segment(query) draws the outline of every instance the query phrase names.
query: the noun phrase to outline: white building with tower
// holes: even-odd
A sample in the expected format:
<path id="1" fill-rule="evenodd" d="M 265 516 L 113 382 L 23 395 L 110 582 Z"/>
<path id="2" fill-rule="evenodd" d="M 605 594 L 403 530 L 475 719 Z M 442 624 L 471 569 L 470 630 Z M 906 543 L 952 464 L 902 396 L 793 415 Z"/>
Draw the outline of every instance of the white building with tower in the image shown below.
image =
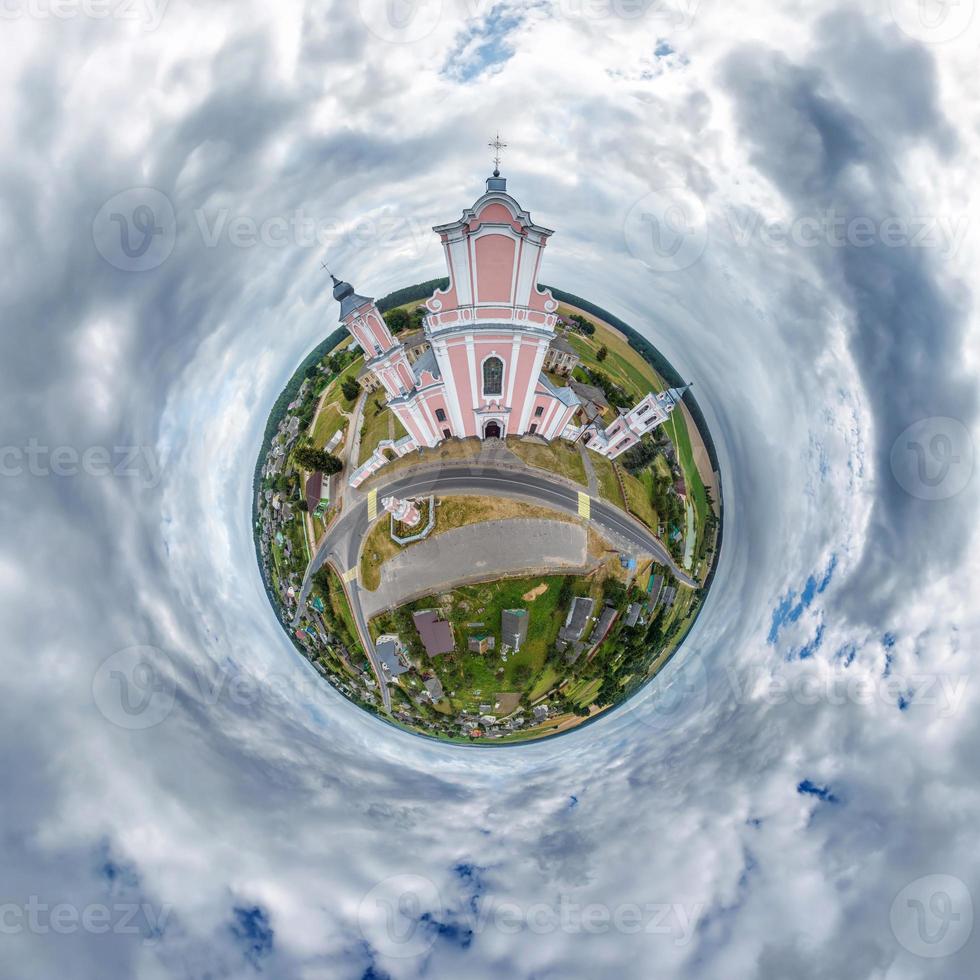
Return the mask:
<path id="1" fill-rule="evenodd" d="M 605 429 L 597 421 L 575 423 L 582 403 L 571 388 L 554 383 L 542 370 L 556 337 L 557 303 L 550 291 L 538 285 L 544 250 L 553 231 L 537 224 L 507 191 L 506 181 L 496 169 L 484 192 L 457 220 L 434 227 L 444 250 L 450 282 L 425 302 L 424 338 L 429 348 L 411 360 L 403 344 L 391 334 L 373 299 L 358 294 L 350 284 L 334 277 L 334 297 L 340 304 L 340 320 L 364 350 L 365 368 L 387 392 L 387 404 L 408 433 L 401 440 L 380 447 L 349 479 L 356 486 L 387 463 L 388 459 L 453 438 L 501 438 L 534 434 L 547 439 L 582 439 L 589 448 L 607 457 L 616 457 L 667 418 L 682 394 L 676 390 L 648 396 Z"/>

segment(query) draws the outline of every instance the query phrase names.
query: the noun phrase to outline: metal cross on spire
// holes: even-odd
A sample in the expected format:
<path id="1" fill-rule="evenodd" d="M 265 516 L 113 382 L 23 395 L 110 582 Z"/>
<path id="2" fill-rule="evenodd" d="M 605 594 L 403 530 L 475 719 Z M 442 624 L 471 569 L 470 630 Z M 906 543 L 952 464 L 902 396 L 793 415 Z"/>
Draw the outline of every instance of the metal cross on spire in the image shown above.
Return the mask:
<path id="1" fill-rule="evenodd" d="M 502 142 L 498 131 L 494 140 L 489 142 L 487 145 L 495 150 L 494 165 L 494 177 L 499 177 L 500 173 L 501 151 L 509 145 Z"/>

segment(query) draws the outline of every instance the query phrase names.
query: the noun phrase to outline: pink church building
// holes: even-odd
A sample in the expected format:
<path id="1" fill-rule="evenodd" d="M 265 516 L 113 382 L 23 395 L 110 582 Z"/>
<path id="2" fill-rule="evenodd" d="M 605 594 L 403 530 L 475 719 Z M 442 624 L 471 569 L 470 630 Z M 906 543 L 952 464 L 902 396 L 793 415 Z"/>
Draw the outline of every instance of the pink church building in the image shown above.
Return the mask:
<path id="1" fill-rule="evenodd" d="M 545 245 L 554 232 L 534 223 L 529 215 L 506 190 L 506 180 L 496 174 L 487 180 L 487 190 L 458 220 L 435 227 L 444 249 L 450 283 L 427 300 L 424 333 L 429 348 L 411 363 L 404 347 L 391 333 L 372 299 L 358 295 L 350 284 L 334 279 L 334 298 L 341 304 L 340 319 L 364 351 L 365 368 L 376 377 L 387 393 L 387 404 L 408 434 L 400 440 L 382 442 L 369 460 L 350 475 L 354 487 L 383 466 L 391 458 L 453 438 L 501 438 L 536 434 L 546 439 L 581 437 L 593 451 L 615 458 L 666 418 L 681 395 L 674 391 L 649 396 L 606 429 L 593 422 L 580 426 L 573 421 L 582 404 L 571 388 L 555 385 L 541 370 L 555 335 L 558 304 L 549 291 L 537 285 Z"/>

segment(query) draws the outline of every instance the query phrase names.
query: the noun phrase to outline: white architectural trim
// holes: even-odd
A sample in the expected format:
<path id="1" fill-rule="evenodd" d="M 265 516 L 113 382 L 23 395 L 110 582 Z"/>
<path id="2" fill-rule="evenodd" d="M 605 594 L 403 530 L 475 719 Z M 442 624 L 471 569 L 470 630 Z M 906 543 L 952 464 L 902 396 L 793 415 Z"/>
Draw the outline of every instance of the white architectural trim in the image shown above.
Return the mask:
<path id="1" fill-rule="evenodd" d="M 518 427 L 518 432 L 522 434 L 527 430 L 528 421 L 535 398 L 535 392 L 541 371 L 541 367 L 549 345 L 549 341 L 541 340 L 536 353 L 527 389 Z"/>
<path id="2" fill-rule="evenodd" d="M 563 424 L 567 409 L 565 405 L 556 399 L 556 410 L 551 421 L 547 436 L 549 440 L 553 439 L 560 431 L 564 429 L 565 425 Z"/>
<path id="3" fill-rule="evenodd" d="M 510 365 L 510 369 L 507 387 L 506 405 L 513 407 L 513 395 L 516 379 L 518 372 L 519 359 L 522 346 L 522 337 L 518 334 L 513 337 L 511 352 Z"/>
<path id="4" fill-rule="evenodd" d="M 479 407 L 479 393 L 481 389 L 477 384 L 477 377 L 475 363 L 475 343 L 473 335 L 469 334 L 465 339 L 468 364 L 470 376 L 472 403 L 473 410 L 476 411 Z"/>
<path id="5" fill-rule="evenodd" d="M 465 431 L 459 398 L 458 386 L 454 374 L 448 345 L 445 340 L 433 341 L 432 345 L 442 377 L 444 396 L 448 408 L 453 431 L 458 438 L 465 438 Z"/>

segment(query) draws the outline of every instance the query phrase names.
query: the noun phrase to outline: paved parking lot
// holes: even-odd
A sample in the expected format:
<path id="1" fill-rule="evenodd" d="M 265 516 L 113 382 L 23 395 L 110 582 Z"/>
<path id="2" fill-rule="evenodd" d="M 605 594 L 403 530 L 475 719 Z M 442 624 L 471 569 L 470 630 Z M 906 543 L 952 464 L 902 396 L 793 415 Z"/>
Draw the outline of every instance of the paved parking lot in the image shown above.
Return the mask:
<path id="1" fill-rule="evenodd" d="M 477 524 L 451 530 L 410 547 L 382 565 L 381 584 L 375 592 L 360 591 L 360 596 L 365 615 L 371 617 L 380 610 L 401 604 L 413 597 L 439 591 L 448 585 L 497 575 L 552 569 L 556 571 L 581 569 L 587 562 L 587 533 L 582 524 L 539 519 L 521 519 L 517 518 Z"/>

